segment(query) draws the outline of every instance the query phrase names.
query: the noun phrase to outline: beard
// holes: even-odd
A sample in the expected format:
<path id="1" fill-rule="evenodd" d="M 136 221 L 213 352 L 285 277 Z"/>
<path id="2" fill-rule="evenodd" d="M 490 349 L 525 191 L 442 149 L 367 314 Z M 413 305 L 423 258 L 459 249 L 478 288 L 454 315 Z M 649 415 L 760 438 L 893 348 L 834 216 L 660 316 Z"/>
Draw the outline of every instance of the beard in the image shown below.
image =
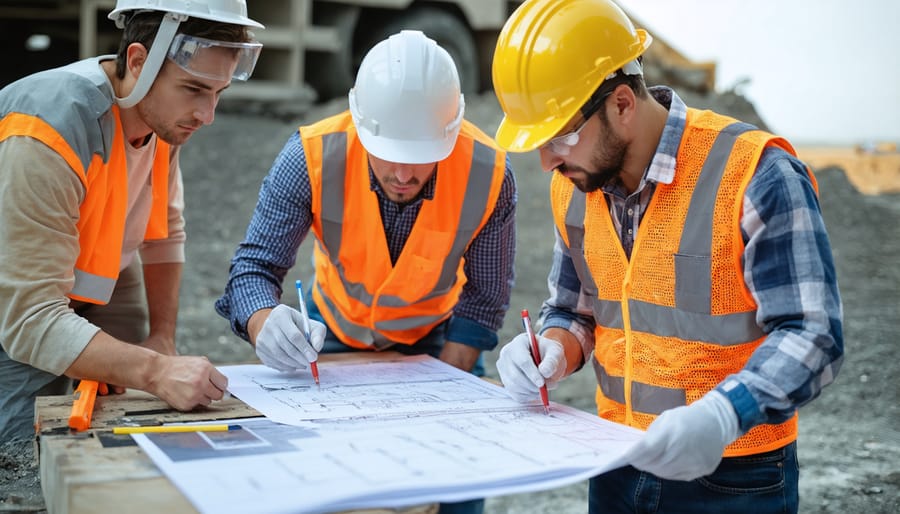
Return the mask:
<path id="1" fill-rule="evenodd" d="M 179 123 L 173 125 L 165 120 L 160 116 L 159 112 L 165 112 L 165 110 L 160 110 L 158 105 L 154 98 L 150 98 L 150 92 L 144 99 L 136 105 L 137 111 L 144 122 L 159 139 L 171 145 L 176 146 L 184 144 L 190 137 L 192 133 L 177 128 Z M 184 126 L 199 128 L 203 125 L 194 119 L 183 121 Z"/>
<path id="2" fill-rule="evenodd" d="M 614 185 L 619 181 L 628 148 L 628 144 L 612 131 L 607 120 L 599 116 L 604 129 L 601 136 L 595 144 L 595 149 L 590 162 L 590 169 L 563 164 L 559 166 L 558 170 L 569 175 L 567 176 L 579 190 L 585 193 L 589 193 L 610 185 Z"/>

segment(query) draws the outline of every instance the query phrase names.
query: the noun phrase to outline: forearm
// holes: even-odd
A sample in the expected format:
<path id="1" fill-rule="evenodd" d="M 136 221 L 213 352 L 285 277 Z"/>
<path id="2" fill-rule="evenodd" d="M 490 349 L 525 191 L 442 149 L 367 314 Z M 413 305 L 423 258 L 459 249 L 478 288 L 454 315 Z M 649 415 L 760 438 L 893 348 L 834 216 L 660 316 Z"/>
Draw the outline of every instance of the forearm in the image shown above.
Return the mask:
<path id="1" fill-rule="evenodd" d="M 256 346 L 257 337 L 273 309 L 271 308 L 264 308 L 253 313 L 247 321 L 247 331 L 251 345 Z"/>
<path id="2" fill-rule="evenodd" d="M 169 263 L 146 264 L 143 269 L 149 313 L 150 327 L 150 334 L 148 340 L 152 349 L 168 355 L 176 355 L 175 339 L 180 286 L 183 268 L 183 264 L 179 262 Z"/>
<path id="3" fill-rule="evenodd" d="M 567 364 L 565 374 L 567 376 L 580 369 L 584 364 L 585 356 L 582 347 L 582 343 L 573 333 L 561 328 L 549 328 L 541 334 L 544 337 L 558 341 L 562 344 Z"/>
<path id="4" fill-rule="evenodd" d="M 481 353 L 479 349 L 466 344 L 449 341 L 446 341 L 443 347 L 439 359 L 461 370 L 468 371 L 472 369 Z"/>
<path id="5" fill-rule="evenodd" d="M 217 313 L 229 320 L 234 333 L 248 341 L 252 339 L 247 331 L 250 317 L 260 309 L 270 309 L 278 305 L 282 292 L 282 284 L 287 271 L 294 265 L 298 248 L 306 236 L 312 223 L 312 196 L 304 152 L 296 131 L 287 142 L 272 166 L 260 189 L 259 199 L 245 236 L 233 257 L 224 295 L 217 300 L 215 306 Z"/>
<path id="6" fill-rule="evenodd" d="M 64 375 L 74 378 L 96 380 L 127 388 L 131 388 L 153 392 L 154 370 L 159 368 L 159 360 L 164 357 L 155 351 L 136 345 L 121 341 L 100 330 L 90 341 L 81 353 L 65 371 Z"/>
<path id="7" fill-rule="evenodd" d="M 779 423 L 793 415 L 797 408 L 814 399 L 836 376 L 843 360 L 842 309 L 831 250 L 813 186 L 803 165 L 783 151 L 768 149 L 760 161 L 760 169 L 748 185 L 741 224 L 745 246 L 743 256 L 745 282 L 757 306 L 757 324 L 768 334 L 740 372 L 724 381 L 718 389 L 734 403 L 744 431 L 760 423 Z"/>
<path id="8" fill-rule="evenodd" d="M 556 334 L 565 333 L 558 336 L 566 348 L 568 365 L 577 365 L 573 371 L 578 369 L 591 358 L 595 341 L 594 332 L 596 325 L 590 305 L 591 301 L 583 292 L 580 279 L 577 274 L 568 251 L 557 231 L 556 233 L 552 267 L 548 282 L 550 297 L 543 303 L 540 315 L 541 335 L 548 337 L 557 338 L 546 334 L 552 330 Z M 569 358 L 570 346 L 579 345 L 580 353 L 576 359 Z M 576 357 L 573 352 L 572 357 Z"/>

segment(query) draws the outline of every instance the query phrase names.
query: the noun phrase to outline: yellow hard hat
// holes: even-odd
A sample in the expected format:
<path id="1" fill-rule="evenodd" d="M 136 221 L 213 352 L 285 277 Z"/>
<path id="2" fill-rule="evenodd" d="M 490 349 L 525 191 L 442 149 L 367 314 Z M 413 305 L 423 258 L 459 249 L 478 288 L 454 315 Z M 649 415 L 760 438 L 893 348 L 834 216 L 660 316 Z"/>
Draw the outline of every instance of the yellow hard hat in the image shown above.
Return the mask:
<path id="1" fill-rule="evenodd" d="M 644 30 L 636 29 L 621 9 L 610 0 L 527 0 L 518 7 L 504 25 L 497 42 L 492 67 L 494 89 L 504 114 L 495 138 L 501 147 L 513 152 L 526 152 L 539 147 L 558 133 L 608 76 L 639 56 L 649 47 L 652 39 Z"/>

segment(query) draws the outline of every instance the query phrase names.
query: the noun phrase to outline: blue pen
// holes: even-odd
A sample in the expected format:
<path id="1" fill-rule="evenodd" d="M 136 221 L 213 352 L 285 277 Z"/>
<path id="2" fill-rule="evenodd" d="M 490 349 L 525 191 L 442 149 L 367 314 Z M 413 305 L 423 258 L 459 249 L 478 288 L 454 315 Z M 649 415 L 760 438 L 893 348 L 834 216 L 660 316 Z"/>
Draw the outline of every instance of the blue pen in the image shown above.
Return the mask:
<path id="1" fill-rule="evenodd" d="M 302 284 L 301 280 L 296 280 L 296 285 L 302 318 L 304 334 L 307 340 L 311 345 L 310 334 L 310 324 L 308 312 L 306 304 L 304 300 L 302 289 Z M 317 361 L 311 361 L 311 370 L 315 383 L 319 386 L 319 374 L 317 365 Z"/>

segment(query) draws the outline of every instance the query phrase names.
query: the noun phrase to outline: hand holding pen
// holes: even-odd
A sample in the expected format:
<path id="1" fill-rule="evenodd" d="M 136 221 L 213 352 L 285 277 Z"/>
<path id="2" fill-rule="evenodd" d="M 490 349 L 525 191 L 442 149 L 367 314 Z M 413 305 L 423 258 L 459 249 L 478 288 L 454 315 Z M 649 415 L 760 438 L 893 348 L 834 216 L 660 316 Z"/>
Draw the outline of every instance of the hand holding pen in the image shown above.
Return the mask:
<path id="1" fill-rule="evenodd" d="M 562 344 L 555 340 L 537 335 L 533 331 L 527 310 L 522 310 L 523 327 L 525 331 L 503 346 L 496 364 L 502 383 L 510 396 L 523 403 L 532 403 L 539 395 L 547 413 L 549 411 L 549 399 L 547 391 L 554 389 L 566 372 L 567 364 Z"/>
<path id="2" fill-rule="evenodd" d="M 296 280 L 295 284 L 297 290 L 300 309 L 302 317 L 304 334 L 308 342 L 311 341 L 311 334 L 310 321 L 308 313 L 308 309 L 302 291 L 302 284 L 301 280 Z M 316 356 L 316 360 L 311 360 L 310 363 L 311 370 L 314 380 L 318 386 L 320 382 Z"/>
<path id="3" fill-rule="evenodd" d="M 303 312 L 283 304 L 279 304 L 270 311 L 254 341 L 257 355 L 264 364 L 276 370 L 289 372 L 310 367 L 314 378 L 318 378 L 317 360 L 319 352 L 323 346 L 327 330 L 323 323 L 308 318 Z"/>
<path id="4" fill-rule="evenodd" d="M 529 314 L 526 308 L 521 311 L 525 332 L 530 340 L 531 349 L 530 349 L 534 365 L 539 368 L 541 363 L 541 357 L 539 345 L 533 330 Z M 544 382 L 540 387 L 540 397 L 546 414 L 549 414 L 549 397 L 546 382 Z"/>

